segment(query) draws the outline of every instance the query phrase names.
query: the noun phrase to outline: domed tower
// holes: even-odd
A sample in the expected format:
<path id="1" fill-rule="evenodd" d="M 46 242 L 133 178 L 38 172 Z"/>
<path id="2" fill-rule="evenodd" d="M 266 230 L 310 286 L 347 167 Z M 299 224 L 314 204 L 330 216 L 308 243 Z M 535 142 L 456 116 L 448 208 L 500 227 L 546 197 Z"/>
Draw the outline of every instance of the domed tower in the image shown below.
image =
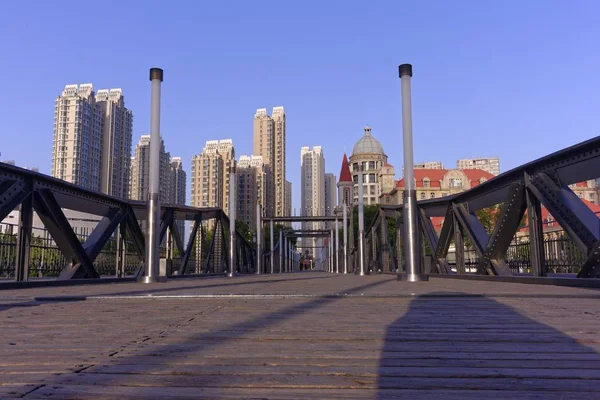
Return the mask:
<path id="1" fill-rule="evenodd" d="M 381 144 L 372 134 L 370 126 L 366 126 L 364 130 L 364 135 L 354 145 L 352 154 L 350 158 L 350 164 L 354 186 L 353 201 L 355 205 L 358 201 L 358 185 L 357 187 L 359 165 L 363 166 L 364 202 L 365 205 L 371 205 L 378 204 L 382 189 L 380 186 L 379 177 L 381 173 L 381 169 L 387 164 L 388 159 Z"/>

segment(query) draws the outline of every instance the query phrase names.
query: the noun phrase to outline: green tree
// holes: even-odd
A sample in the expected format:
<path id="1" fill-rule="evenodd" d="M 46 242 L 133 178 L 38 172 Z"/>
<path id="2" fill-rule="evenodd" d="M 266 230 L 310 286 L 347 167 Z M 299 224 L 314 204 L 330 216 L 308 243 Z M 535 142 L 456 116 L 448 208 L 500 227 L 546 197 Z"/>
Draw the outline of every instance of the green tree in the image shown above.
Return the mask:
<path id="1" fill-rule="evenodd" d="M 368 229 L 377 215 L 379 210 L 379 205 L 364 205 L 363 209 L 364 213 L 364 230 Z M 358 206 L 354 206 L 353 215 L 353 227 L 355 246 L 358 246 Z"/>
<path id="2" fill-rule="evenodd" d="M 270 224 L 266 224 L 265 226 L 263 238 L 264 248 L 268 251 L 270 251 Z M 281 224 L 275 224 L 273 229 L 274 233 L 274 244 L 276 245 L 279 239 L 279 235 L 280 231 L 284 230 L 284 231 L 289 229 L 288 227 Z M 297 245 L 297 237 L 290 237 L 290 241 L 293 245 Z"/>
<path id="3" fill-rule="evenodd" d="M 235 227 L 236 231 L 242 235 L 249 243 L 253 243 L 253 237 L 254 233 L 250 228 L 246 222 L 242 220 L 236 219 L 235 223 Z"/>

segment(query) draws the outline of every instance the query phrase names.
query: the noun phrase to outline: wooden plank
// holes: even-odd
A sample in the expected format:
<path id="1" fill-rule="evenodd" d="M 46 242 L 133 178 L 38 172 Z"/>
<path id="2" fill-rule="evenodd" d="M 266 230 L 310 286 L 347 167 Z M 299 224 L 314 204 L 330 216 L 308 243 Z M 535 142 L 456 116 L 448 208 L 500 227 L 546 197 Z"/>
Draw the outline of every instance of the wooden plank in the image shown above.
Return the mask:
<path id="1" fill-rule="evenodd" d="M 323 274 L 291 274 L 285 278 L 264 276 L 174 282 L 148 287 L 132 284 L 33 289 L 22 299 L 0 303 L 0 387 L 34 387 L 24 398 L 249 398 L 377 398 L 385 396 L 403 398 L 513 398 L 592 397 L 600 383 L 600 319 L 584 310 L 597 307 L 598 293 L 585 289 L 559 288 L 432 279 L 428 283 L 406 284 L 387 276 L 335 277 Z M 153 298 L 147 295 L 177 294 L 306 294 L 308 297 Z M 75 295 L 88 293 L 110 296 L 86 301 L 27 301 L 27 296 Z M 328 293 L 348 293 L 352 296 L 310 297 Z M 135 293 L 139 298 L 119 297 Z M 475 297 L 471 294 L 484 294 L 489 297 Z"/>
<path id="2" fill-rule="evenodd" d="M 32 399 L 58 398 L 66 400 L 76 399 L 105 400 L 118 398 L 137 399 L 159 399 L 170 400 L 193 399 L 239 399 L 258 398 L 284 400 L 309 399 L 368 399 L 387 398 L 437 400 L 441 398 L 449 400 L 511 399 L 518 400 L 532 398 L 532 392 L 512 390 L 508 392 L 496 390 L 426 390 L 378 389 L 363 388 L 354 390 L 321 388 L 317 391 L 306 389 L 215 388 L 179 387 L 175 388 L 155 387 L 113 387 L 86 385 L 76 386 L 56 385 L 52 387 L 42 387 L 25 398 Z M 590 393 L 567 391 L 559 392 L 539 392 L 536 397 L 551 400 L 557 399 L 584 400 L 590 400 Z"/>

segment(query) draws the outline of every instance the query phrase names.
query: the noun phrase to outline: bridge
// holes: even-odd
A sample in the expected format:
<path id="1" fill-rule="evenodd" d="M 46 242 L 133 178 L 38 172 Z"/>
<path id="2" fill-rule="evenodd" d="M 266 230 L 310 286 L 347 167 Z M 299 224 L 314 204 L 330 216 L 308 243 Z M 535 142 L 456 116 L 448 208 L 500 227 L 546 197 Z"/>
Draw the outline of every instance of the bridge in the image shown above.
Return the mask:
<path id="1" fill-rule="evenodd" d="M 596 310 L 600 293 L 600 218 L 572 188 L 600 177 L 600 136 L 510 170 L 467 191 L 441 198 L 417 201 L 409 184 L 402 205 L 381 205 L 367 222 L 362 201 L 355 208 L 343 204 L 333 216 L 263 218 L 259 212 L 255 241 L 235 229 L 235 210 L 156 204 L 151 195 L 148 203 L 120 199 L 93 192 L 39 173 L 0 163 L 0 221 L 13 214 L 17 223 L 3 223 L 0 244 L 1 397 L 41 399 L 170 398 L 444 398 L 467 399 L 494 398 L 591 398 L 600 386 L 600 317 Z M 326 237 L 324 269 L 320 271 L 300 271 L 299 255 L 290 239 L 298 237 Z M 302 221 L 327 221 L 330 228 L 305 231 L 287 228 L 275 235 L 274 223 Z M 90 215 L 84 228 L 72 213 Z M 188 239 L 181 236 L 181 223 L 191 224 Z M 483 220 L 482 211 L 491 212 L 491 223 Z M 557 225 L 548 233 L 549 218 Z"/>

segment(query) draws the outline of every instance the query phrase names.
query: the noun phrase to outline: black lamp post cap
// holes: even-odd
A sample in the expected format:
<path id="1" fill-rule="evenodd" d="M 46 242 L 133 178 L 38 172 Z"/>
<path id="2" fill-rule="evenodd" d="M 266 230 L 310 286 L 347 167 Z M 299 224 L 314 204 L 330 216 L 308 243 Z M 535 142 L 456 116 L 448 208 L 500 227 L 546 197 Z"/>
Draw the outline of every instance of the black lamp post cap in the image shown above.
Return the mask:
<path id="1" fill-rule="evenodd" d="M 405 75 L 412 77 L 412 65 L 410 64 L 401 64 L 399 67 L 399 76 L 400 78 Z"/>
<path id="2" fill-rule="evenodd" d="M 157 79 L 161 81 L 162 83 L 163 79 L 163 70 L 159 68 L 151 68 L 150 71 L 150 81 Z"/>

